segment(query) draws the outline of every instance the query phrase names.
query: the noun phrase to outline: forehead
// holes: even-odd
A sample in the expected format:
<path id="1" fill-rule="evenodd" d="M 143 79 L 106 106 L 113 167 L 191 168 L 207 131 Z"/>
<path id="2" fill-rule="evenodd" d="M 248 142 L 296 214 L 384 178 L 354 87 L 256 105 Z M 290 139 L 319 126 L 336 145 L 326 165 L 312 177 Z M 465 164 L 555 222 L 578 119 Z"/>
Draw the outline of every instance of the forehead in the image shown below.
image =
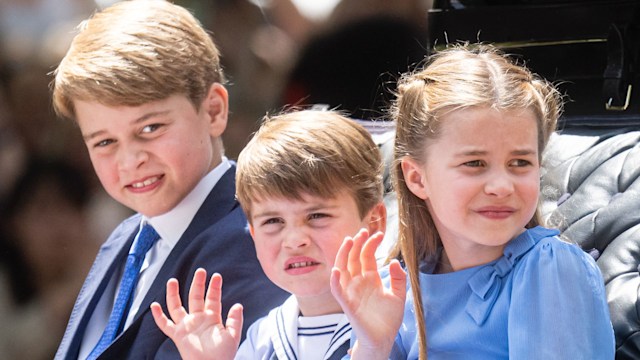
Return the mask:
<path id="1" fill-rule="evenodd" d="M 74 100 L 73 102 L 76 114 L 76 120 L 83 134 L 97 130 L 96 128 L 103 128 L 120 123 L 133 123 L 140 122 L 153 117 L 161 116 L 176 113 L 195 113 L 195 108 L 191 102 L 183 95 L 173 95 L 164 99 L 149 102 L 139 105 L 112 105 L 93 100 Z"/>
<path id="2" fill-rule="evenodd" d="M 440 119 L 441 124 L 440 128 L 441 132 L 441 136 L 451 139 L 457 139 L 469 142 L 491 140 L 495 142 L 509 138 L 517 137 L 523 139 L 528 139 L 534 136 L 537 141 L 538 127 L 538 121 L 533 111 L 529 109 L 505 110 L 498 110 L 486 107 L 472 107 L 452 111 L 443 115 Z"/>
<path id="3" fill-rule="evenodd" d="M 264 195 L 257 198 L 253 199 L 250 208 L 253 217 L 266 213 L 276 213 L 293 212 L 325 208 L 350 208 L 351 204 L 355 204 L 355 200 L 344 188 L 335 193 L 335 196 L 328 197 L 315 194 L 311 194 L 304 192 L 300 193 L 299 196 L 269 195 Z"/>

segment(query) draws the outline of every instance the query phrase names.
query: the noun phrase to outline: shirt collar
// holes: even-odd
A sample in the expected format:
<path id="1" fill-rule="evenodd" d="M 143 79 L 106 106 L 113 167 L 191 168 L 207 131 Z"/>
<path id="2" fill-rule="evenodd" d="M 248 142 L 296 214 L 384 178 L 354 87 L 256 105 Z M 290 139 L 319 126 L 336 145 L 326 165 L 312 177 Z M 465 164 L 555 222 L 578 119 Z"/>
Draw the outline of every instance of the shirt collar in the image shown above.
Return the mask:
<path id="1" fill-rule="evenodd" d="M 224 155 L 220 164 L 203 177 L 191 192 L 179 203 L 173 209 L 166 213 L 155 217 L 149 218 L 143 216 L 141 226 L 146 222 L 150 223 L 158 233 L 162 239 L 174 245 L 178 241 L 189 225 L 197 212 L 209 194 L 221 178 L 231 167 L 231 163 Z"/>

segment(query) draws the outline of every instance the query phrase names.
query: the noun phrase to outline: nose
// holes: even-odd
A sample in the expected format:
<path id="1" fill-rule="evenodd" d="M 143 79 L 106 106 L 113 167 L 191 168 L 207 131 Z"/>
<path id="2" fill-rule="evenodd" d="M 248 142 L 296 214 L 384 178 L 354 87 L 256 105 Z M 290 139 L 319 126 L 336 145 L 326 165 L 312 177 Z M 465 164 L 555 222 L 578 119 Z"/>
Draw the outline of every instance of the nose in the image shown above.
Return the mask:
<path id="1" fill-rule="evenodd" d="M 488 177 L 484 186 L 484 190 L 487 195 L 496 196 L 500 198 L 506 197 L 512 194 L 514 190 L 514 180 L 511 174 L 506 171 L 502 170 L 495 170 L 488 174 Z"/>
<path id="2" fill-rule="evenodd" d="M 288 249 L 295 249 L 302 248 L 308 246 L 311 240 L 309 235 L 302 229 L 298 227 L 294 226 L 286 231 L 284 235 L 283 246 Z"/>
<path id="3" fill-rule="evenodd" d="M 144 148 L 138 145 L 134 144 L 128 144 L 126 145 L 121 145 L 118 152 L 118 162 L 120 169 L 125 171 L 134 170 L 138 168 L 147 161 L 148 155 Z"/>

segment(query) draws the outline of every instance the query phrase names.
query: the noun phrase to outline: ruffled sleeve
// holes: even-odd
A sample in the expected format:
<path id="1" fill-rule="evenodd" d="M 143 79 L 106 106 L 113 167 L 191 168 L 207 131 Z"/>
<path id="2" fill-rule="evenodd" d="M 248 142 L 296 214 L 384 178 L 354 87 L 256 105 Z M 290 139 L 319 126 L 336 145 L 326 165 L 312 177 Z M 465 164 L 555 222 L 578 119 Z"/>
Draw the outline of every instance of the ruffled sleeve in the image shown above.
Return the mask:
<path id="1" fill-rule="evenodd" d="M 553 236 L 542 238 L 514 269 L 514 273 L 508 324 L 509 348 L 509 359 L 613 359 L 615 347 L 614 337 L 601 274 L 594 260 L 576 245 L 564 242 Z"/>

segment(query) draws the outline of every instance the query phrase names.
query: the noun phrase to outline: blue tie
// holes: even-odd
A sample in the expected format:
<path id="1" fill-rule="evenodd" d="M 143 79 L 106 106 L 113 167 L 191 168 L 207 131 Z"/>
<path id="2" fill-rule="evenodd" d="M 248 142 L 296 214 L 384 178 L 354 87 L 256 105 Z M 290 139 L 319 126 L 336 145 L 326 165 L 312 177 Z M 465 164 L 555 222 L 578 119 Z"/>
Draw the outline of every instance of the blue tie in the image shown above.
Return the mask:
<path id="1" fill-rule="evenodd" d="M 91 360 L 95 359 L 110 345 L 121 330 L 128 313 L 139 276 L 140 269 L 146 254 L 153 244 L 158 240 L 159 236 L 150 224 L 145 224 L 139 234 L 137 242 L 132 253 L 128 255 L 126 264 L 112 312 L 105 329 L 97 344 L 87 358 L 87 360 Z"/>

